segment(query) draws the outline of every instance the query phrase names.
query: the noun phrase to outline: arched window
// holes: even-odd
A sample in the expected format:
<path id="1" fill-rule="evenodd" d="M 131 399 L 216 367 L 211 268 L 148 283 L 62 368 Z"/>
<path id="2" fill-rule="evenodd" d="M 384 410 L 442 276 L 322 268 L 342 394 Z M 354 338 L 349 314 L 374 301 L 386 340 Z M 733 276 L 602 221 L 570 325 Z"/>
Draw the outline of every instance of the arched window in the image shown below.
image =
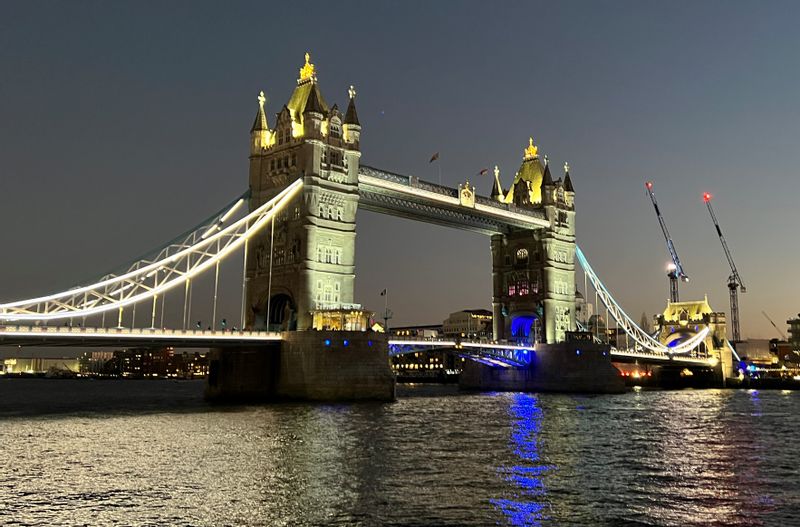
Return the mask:
<path id="1" fill-rule="evenodd" d="M 529 258 L 527 249 L 523 248 L 521 248 L 517 250 L 516 255 L 516 263 L 519 265 L 526 265 L 528 262 L 528 258 Z"/>

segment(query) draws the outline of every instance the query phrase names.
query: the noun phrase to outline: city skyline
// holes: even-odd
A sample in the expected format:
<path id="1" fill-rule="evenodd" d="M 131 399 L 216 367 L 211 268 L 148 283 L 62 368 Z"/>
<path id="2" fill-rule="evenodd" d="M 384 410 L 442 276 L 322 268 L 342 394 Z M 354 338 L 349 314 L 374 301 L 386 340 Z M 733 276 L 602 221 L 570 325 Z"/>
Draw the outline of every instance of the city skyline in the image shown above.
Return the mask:
<path id="1" fill-rule="evenodd" d="M 362 132 L 362 163 L 431 180 L 454 186 L 468 178 L 487 196 L 493 179 L 478 172 L 498 164 L 506 188 L 519 166 L 530 135 L 557 169 L 568 160 L 576 193 L 578 243 L 630 314 L 662 312 L 668 295 L 665 268 L 668 257 L 643 184 L 651 179 L 691 281 L 681 289 L 682 299 L 701 299 L 706 292 L 715 310 L 728 312 L 727 265 L 701 196 L 708 190 L 749 291 L 741 296 L 743 336 L 767 338 L 778 336 L 759 312 L 765 309 L 780 326 L 798 311 L 787 265 L 798 252 L 790 246 L 789 201 L 800 185 L 789 176 L 798 156 L 789 139 L 797 130 L 790 93 L 800 80 L 774 53 L 797 39 L 775 3 L 734 13 L 708 3 L 683 19 L 681 5 L 669 11 L 634 4 L 613 14 L 594 6 L 505 6 L 504 10 L 430 8 L 425 18 L 389 6 L 352 5 L 351 16 L 317 13 L 309 16 L 319 31 L 293 33 L 280 19 L 297 19 L 295 8 L 281 6 L 273 20 L 252 20 L 243 3 L 232 13 L 193 3 L 189 14 L 175 4 L 162 8 L 51 5 L 43 21 L 21 6 L 3 22 L 1 61 L 13 81 L 0 85 L 0 94 L 6 101 L 0 138 L 2 196 L 0 211 L 9 226 L 4 232 L 8 257 L 0 264 L 4 283 L 2 300 L 16 300 L 98 275 L 185 230 L 241 192 L 247 185 L 247 140 L 259 90 L 266 91 L 269 122 L 288 98 L 304 53 L 311 51 L 325 99 L 344 108 L 350 84 L 355 85 Z M 356 250 L 356 300 L 380 313 L 380 291 L 388 288 L 396 324 L 436 322 L 462 308 L 487 307 L 491 301 L 491 269 L 488 237 L 361 212 Z M 541 15 L 540 41 L 526 50 L 522 30 L 532 15 Z M 259 50 L 257 34 L 240 29 L 258 24 L 281 46 Z M 391 39 L 414 27 L 419 38 L 398 49 Z M 343 26 L 361 20 L 361 37 L 350 40 Z M 471 32 L 472 24 L 485 24 L 487 31 Z M 380 31 L 366 22 L 380 20 Z"/>

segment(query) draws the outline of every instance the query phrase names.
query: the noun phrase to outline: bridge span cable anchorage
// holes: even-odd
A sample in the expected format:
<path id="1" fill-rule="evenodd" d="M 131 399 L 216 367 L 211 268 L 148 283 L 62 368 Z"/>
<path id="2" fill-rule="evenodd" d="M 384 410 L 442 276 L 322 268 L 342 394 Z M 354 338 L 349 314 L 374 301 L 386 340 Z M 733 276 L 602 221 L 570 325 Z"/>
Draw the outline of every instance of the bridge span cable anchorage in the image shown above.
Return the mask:
<path id="1" fill-rule="evenodd" d="M 243 202 L 246 195 L 242 195 L 225 213 L 191 231 L 186 236 L 182 242 L 171 242 L 159 250 L 154 260 L 142 259 L 131 264 L 126 272 L 120 275 L 112 274 L 106 275 L 95 283 L 42 297 L 0 304 L 0 321 L 41 321 L 67 319 L 106 313 L 158 296 L 175 287 L 185 283 L 227 257 L 268 224 L 269 220 L 293 199 L 302 187 L 302 179 L 298 179 L 260 207 L 228 226 L 223 225 Z"/>
<path id="2" fill-rule="evenodd" d="M 651 336 L 634 322 L 614 299 L 594 271 L 580 248 L 576 245 L 576 255 L 581 266 L 595 290 L 596 294 L 606 307 L 608 312 L 631 338 L 641 347 L 655 354 L 670 355 L 679 355 L 689 353 L 703 342 L 710 330 L 707 326 L 689 339 L 673 347 L 666 346 Z"/>

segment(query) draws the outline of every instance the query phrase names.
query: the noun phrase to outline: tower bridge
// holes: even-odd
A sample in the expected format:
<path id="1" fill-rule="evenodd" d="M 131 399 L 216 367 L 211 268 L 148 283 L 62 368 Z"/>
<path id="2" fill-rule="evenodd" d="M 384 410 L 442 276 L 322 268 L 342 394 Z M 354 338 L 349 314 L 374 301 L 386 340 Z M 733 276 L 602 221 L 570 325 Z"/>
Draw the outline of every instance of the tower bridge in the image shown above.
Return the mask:
<path id="1" fill-rule="evenodd" d="M 212 348 L 210 391 L 215 395 L 316 398 L 391 398 L 394 385 L 386 355 L 433 348 L 448 349 L 474 360 L 465 376 L 471 387 L 488 388 L 614 391 L 622 388 L 611 361 L 634 361 L 716 368 L 723 380 L 732 371 L 732 360 L 724 336 L 724 321 L 713 317 L 707 305 L 691 316 L 677 310 L 680 339 L 663 334 L 656 339 L 637 325 L 615 301 L 575 242 L 575 191 L 567 163 L 560 178 L 554 178 L 547 158 L 542 159 L 531 138 L 509 188 L 504 188 L 496 166 L 491 196 L 480 196 L 469 180 L 454 188 L 360 164 L 360 124 L 352 85 L 345 112 L 326 102 L 319 86 L 316 69 L 307 54 L 293 93 L 270 126 L 262 91 L 250 135 L 249 190 L 198 226 L 119 271 L 106 274 L 94 283 L 35 298 L 0 305 L 0 344 L 79 345 L 121 345 L 129 343 Z M 483 234 L 490 237 L 493 327 L 492 342 L 398 340 L 367 332 L 371 315 L 354 298 L 356 221 L 358 208 Z M 583 271 L 585 300 L 590 283 L 598 300 L 626 335 L 626 347 L 603 346 L 581 337 L 575 260 Z M 240 329 L 218 329 L 217 304 L 220 264 L 240 249 L 244 254 Z M 210 329 L 190 331 L 193 281 L 200 275 L 215 276 Z M 183 298 L 183 329 L 164 329 L 165 299 L 168 293 Z M 136 328 L 137 306 L 142 327 Z M 128 314 L 131 328 L 123 327 Z"/>

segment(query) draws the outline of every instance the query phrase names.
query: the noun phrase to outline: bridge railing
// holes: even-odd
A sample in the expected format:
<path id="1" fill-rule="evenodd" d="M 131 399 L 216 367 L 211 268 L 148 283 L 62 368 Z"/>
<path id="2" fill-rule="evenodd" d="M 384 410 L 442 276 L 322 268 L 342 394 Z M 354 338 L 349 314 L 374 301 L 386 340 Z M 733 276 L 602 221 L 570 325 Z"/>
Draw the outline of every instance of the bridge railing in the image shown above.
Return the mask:
<path id="1" fill-rule="evenodd" d="M 5 325 L 0 327 L 0 336 L 7 335 L 19 336 L 24 335 L 46 335 L 79 336 L 83 335 L 104 336 L 134 336 L 151 337 L 155 336 L 166 337 L 203 337 L 216 338 L 220 337 L 265 338 L 280 338 L 282 333 L 266 331 L 242 330 L 177 329 L 165 328 L 123 328 L 60 326 Z"/>

